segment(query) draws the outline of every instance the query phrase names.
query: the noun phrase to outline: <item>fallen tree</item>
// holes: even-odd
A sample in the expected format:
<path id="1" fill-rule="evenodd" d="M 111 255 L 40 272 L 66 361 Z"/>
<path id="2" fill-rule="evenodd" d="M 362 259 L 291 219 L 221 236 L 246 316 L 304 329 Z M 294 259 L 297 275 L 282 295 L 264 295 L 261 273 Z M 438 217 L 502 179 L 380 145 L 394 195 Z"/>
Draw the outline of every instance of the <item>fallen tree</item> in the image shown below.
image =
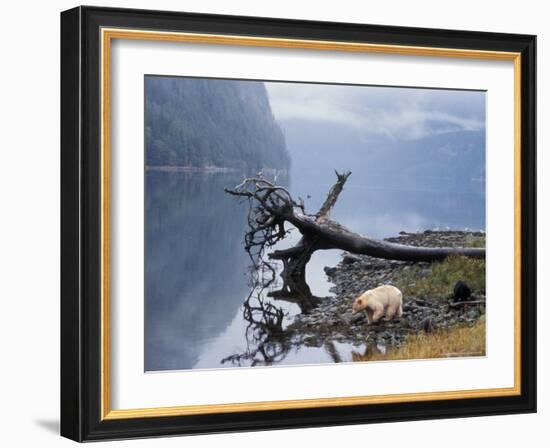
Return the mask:
<path id="1" fill-rule="evenodd" d="M 287 223 L 297 229 L 301 235 L 300 241 L 294 246 L 287 249 L 274 251 L 268 255 L 268 259 L 279 260 L 283 263 L 283 270 L 281 274 L 284 286 L 272 296 L 297 297 L 312 297 L 311 293 L 305 280 L 306 266 L 316 250 L 338 249 L 361 255 L 365 255 L 385 259 L 417 262 L 421 261 L 428 262 L 442 260 L 451 255 L 460 255 L 479 258 L 485 257 L 485 248 L 439 247 L 420 247 L 398 244 L 372 238 L 353 232 L 330 217 L 331 212 L 351 172 L 341 173 L 336 172 L 337 179 L 317 213 L 311 214 L 306 213 L 303 199 L 294 199 L 286 188 L 264 178 L 261 173 L 253 177 L 247 178 L 234 188 L 224 190 L 229 194 L 243 198 L 249 202 L 248 219 L 248 230 L 245 235 L 245 248 L 256 266 L 267 267 L 275 276 L 275 269 L 265 262 L 264 255 L 265 251 L 284 239 L 288 234 Z"/>

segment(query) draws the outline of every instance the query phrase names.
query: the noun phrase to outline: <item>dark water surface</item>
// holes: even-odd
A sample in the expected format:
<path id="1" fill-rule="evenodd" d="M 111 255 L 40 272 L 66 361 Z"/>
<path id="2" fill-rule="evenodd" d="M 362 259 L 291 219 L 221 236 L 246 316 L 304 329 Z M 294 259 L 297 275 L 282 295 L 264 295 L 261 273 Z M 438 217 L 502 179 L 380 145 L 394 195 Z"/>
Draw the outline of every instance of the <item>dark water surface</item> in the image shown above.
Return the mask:
<path id="1" fill-rule="evenodd" d="M 243 249 L 242 243 L 246 220 L 246 206 L 224 192 L 223 187 L 231 187 L 243 180 L 241 175 L 223 173 L 213 174 L 160 172 L 148 171 L 146 175 L 146 226 L 145 371 L 233 367 L 231 363 L 221 364 L 221 359 L 247 350 L 246 328 L 248 323 L 243 319 L 242 306 L 250 291 L 247 270 L 249 259 Z M 399 182 L 389 188 L 381 188 L 353 173 L 332 214 L 333 218 L 357 232 L 379 238 L 394 236 L 401 230 L 412 231 L 428 229 L 485 229 L 485 197 L 482 191 L 400 189 Z M 317 211 L 334 179 L 334 172 L 328 171 L 312 176 L 291 172 L 290 188 L 293 195 L 304 197 L 308 212 Z M 340 259 L 340 251 L 333 250 L 316 253 L 308 265 L 307 280 L 314 296 L 325 296 L 331 293 L 322 267 L 336 265 Z M 291 349 L 276 364 L 307 364 L 333 361 L 324 348 L 299 347 Z M 299 311 L 299 306 L 279 300 L 275 303 L 287 312 L 286 323 Z M 343 344 L 334 344 L 344 359 L 352 350 Z M 298 240 L 299 235 L 293 234 L 286 246 Z"/>

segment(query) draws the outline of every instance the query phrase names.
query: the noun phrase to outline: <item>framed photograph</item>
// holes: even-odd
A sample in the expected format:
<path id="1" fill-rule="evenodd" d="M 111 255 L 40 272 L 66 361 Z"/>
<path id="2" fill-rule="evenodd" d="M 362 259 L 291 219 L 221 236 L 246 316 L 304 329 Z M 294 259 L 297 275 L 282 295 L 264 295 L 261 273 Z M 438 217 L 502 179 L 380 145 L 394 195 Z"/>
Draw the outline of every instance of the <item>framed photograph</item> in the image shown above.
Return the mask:
<path id="1" fill-rule="evenodd" d="M 536 347 L 535 36 L 88 7 L 80 7 L 61 13 L 61 229 L 62 235 L 61 434 L 76 441 L 536 412 Z"/>

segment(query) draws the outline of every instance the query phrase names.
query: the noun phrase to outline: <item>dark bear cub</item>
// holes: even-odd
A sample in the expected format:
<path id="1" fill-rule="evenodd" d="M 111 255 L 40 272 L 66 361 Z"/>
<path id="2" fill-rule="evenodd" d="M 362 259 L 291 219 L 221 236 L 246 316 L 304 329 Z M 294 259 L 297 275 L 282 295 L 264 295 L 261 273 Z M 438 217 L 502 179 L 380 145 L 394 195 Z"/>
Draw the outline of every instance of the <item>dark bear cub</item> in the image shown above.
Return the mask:
<path id="1" fill-rule="evenodd" d="M 471 296 L 471 290 L 470 288 L 466 283 L 461 280 L 460 280 L 458 281 L 457 281 L 454 287 L 454 299 L 457 301 L 467 301 Z"/>

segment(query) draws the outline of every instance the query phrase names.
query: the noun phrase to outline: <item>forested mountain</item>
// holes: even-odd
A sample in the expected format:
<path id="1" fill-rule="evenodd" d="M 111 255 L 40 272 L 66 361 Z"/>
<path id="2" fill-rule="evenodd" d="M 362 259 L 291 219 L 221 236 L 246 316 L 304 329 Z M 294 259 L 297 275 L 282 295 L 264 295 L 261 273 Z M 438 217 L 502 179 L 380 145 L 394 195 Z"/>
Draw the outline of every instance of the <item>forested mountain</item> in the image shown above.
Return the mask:
<path id="1" fill-rule="evenodd" d="M 287 169 L 290 164 L 290 158 L 286 148 L 284 136 L 272 113 L 266 89 L 263 82 L 172 77 L 145 76 L 146 165 L 150 166 L 221 167 L 243 170 L 257 170 L 263 168 Z"/>

